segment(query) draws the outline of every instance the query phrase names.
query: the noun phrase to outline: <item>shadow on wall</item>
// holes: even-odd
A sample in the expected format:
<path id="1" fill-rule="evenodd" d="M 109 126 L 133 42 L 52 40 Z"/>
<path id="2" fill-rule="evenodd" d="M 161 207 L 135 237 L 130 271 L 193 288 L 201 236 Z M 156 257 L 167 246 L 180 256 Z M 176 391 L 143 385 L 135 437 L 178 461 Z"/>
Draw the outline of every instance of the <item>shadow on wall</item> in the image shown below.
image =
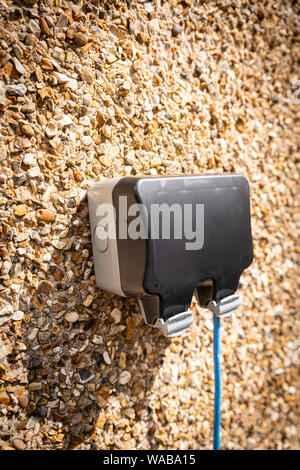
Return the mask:
<path id="1" fill-rule="evenodd" d="M 12 411 L 17 417 L 14 430 L 2 433 L 2 439 L 9 441 L 14 437 L 26 442 L 35 442 L 34 448 L 73 448 L 77 446 L 101 449 L 131 448 L 129 431 L 135 426 L 138 444 L 138 424 L 141 419 L 148 428 L 140 446 L 157 447 L 154 438 L 155 427 L 149 393 L 164 357 L 164 352 L 170 341 L 158 331 L 144 325 L 136 299 L 124 299 L 100 291 L 95 284 L 89 226 L 87 199 L 74 208 L 69 225 L 70 229 L 63 240 L 64 245 L 58 245 L 50 260 L 50 270 L 45 273 L 45 279 L 40 279 L 36 289 L 28 287 L 20 296 L 18 308 L 26 313 L 20 328 L 20 338 L 26 349 L 20 362 L 20 352 L 15 350 L 7 357 L 7 366 L 1 368 L 3 382 L 14 391 L 19 412 Z M 32 276 L 41 271 L 33 263 L 31 269 Z M 17 334 L 16 326 L 11 329 L 13 334 Z"/>

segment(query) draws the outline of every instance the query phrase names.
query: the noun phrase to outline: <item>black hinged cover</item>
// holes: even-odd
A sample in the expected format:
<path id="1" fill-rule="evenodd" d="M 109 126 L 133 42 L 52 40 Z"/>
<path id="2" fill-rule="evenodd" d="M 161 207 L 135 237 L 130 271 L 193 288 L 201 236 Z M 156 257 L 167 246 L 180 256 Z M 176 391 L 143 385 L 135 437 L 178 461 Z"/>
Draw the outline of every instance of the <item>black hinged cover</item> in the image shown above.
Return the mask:
<path id="1" fill-rule="evenodd" d="M 186 250 L 186 244 L 192 240 L 174 238 L 173 225 L 171 225 L 171 240 L 147 238 L 146 265 L 143 286 L 146 293 L 158 296 L 160 305 L 160 316 L 165 320 L 175 314 L 184 311 L 189 308 L 194 290 L 200 282 L 209 279 L 213 280 L 213 298 L 217 301 L 232 294 L 236 291 L 241 273 L 250 265 L 253 257 L 250 217 L 249 188 L 247 179 L 240 175 L 206 175 L 196 176 L 141 178 L 135 179 L 134 189 L 138 202 L 144 204 L 147 208 L 149 216 L 152 204 L 194 204 L 204 204 L 204 243 L 202 248 L 198 250 Z M 148 219 L 149 235 L 153 229 L 150 215 Z"/>

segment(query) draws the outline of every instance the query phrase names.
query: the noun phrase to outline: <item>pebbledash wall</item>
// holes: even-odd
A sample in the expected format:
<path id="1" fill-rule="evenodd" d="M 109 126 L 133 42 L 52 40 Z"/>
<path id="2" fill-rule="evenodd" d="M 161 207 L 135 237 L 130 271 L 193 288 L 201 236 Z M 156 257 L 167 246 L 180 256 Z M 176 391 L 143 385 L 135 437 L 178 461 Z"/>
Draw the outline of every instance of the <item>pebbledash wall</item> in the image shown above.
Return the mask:
<path id="1" fill-rule="evenodd" d="M 299 64 L 299 7 L 294 1 L 130 1 L 0 1 L 0 166 L 0 273 L 0 441 L 2 449 L 211 449 L 213 400 L 212 315 L 193 304 L 195 324 L 184 336 L 170 340 L 144 325 L 135 300 L 125 300 L 101 291 L 95 285 L 86 193 L 91 182 L 123 175 L 150 175 L 234 172 L 244 174 L 250 180 L 255 261 L 242 277 L 240 289 L 243 299 L 235 320 L 222 320 L 222 447 L 226 449 L 285 449 L 298 447 L 296 394 L 298 371 L 299 320 L 296 316 L 296 302 L 299 298 L 296 241 L 296 204 L 299 150 L 300 87 Z"/>

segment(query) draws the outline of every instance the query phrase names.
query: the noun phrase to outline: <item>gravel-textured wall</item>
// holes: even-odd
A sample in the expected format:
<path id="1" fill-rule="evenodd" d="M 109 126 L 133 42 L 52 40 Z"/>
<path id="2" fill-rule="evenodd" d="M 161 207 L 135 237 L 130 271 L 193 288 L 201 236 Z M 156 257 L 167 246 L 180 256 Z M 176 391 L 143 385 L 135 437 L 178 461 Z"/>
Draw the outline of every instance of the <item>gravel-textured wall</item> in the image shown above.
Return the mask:
<path id="1" fill-rule="evenodd" d="M 297 448 L 297 407 L 299 320 L 296 316 L 296 301 L 299 296 L 296 241 L 297 232 L 296 205 L 298 174 L 300 101 L 299 50 L 299 4 L 295 1 L 204 1 L 178 0 L 132 1 L 0 0 L 0 185 L 0 272 L 0 441 L 2 448 L 35 449 L 202 449 L 211 447 L 213 398 L 212 339 L 212 314 L 195 306 L 195 324 L 185 336 L 169 340 L 143 324 L 136 301 L 106 294 L 95 286 L 86 194 L 90 182 L 121 175 L 239 172 L 250 178 L 255 260 L 241 280 L 240 291 L 244 298 L 235 321 L 227 319 L 222 322 L 223 394 L 222 411 L 222 448 L 273 449 Z"/>

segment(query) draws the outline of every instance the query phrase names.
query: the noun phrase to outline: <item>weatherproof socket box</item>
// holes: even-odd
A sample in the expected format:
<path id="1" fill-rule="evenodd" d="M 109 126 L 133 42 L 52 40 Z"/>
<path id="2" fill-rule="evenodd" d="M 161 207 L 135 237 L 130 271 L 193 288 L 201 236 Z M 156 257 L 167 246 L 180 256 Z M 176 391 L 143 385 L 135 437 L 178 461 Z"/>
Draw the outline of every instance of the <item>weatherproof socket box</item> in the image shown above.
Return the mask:
<path id="1" fill-rule="evenodd" d="M 97 285 L 102 289 L 123 296 L 135 296 L 139 298 L 142 313 L 147 324 L 159 327 L 170 336 L 186 330 L 191 323 L 191 313 L 189 309 L 194 291 L 201 306 L 206 306 L 209 301 L 219 302 L 235 293 L 242 272 L 251 263 L 253 256 L 250 218 L 249 187 L 247 179 L 242 175 L 227 174 L 225 175 L 203 175 L 148 177 L 123 177 L 92 184 L 88 192 L 88 199 L 95 272 Z"/>

